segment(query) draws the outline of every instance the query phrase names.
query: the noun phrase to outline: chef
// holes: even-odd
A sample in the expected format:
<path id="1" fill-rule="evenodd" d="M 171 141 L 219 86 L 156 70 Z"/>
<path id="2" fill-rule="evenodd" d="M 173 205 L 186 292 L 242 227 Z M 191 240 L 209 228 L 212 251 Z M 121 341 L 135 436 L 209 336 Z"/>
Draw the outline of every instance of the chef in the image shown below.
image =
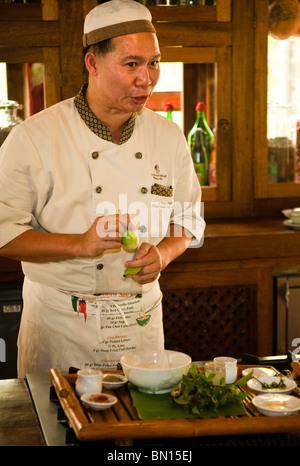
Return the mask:
<path id="1" fill-rule="evenodd" d="M 1 147 L 0 160 L 0 255 L 21 261 L 25 277 L 23 290 L 24 304 L 18 340 L 18 375 L 23 378 L 26 373 L 47 371 L 53 366 L 65 372 L 69 367 L 114 368 L 122 354 L 133 349 L 162 349 L 164 345 L 162 317 L 162 297 L 158 280 L 162 270 L 189 247 L 201 245 L 205 225 L 201 213 L 201 192 L 184 135 L 178 125 L 144 107 L 159 78 L 160 49 L 149 10 L 137 2 L 129 0 L 112 0 L 93 9 L 85 18 L 83 42 L 88 81 L 75 97 L 61 102 L 29 118 L 15 127 Z M 126 244 L 122 238 L 127 232 L 136 234 L 138 244 Z M 124 273 L 129 266 L 129 274 Z"/>

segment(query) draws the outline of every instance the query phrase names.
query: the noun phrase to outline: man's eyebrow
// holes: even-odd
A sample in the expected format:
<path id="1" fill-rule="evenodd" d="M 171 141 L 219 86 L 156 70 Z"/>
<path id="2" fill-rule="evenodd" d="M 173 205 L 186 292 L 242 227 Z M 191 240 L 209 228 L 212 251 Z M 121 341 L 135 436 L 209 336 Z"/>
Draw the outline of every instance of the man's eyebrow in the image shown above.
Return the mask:
<path id="1" fill-rule="evenodd" d="M 141 56 L 137 55 L 129 55 L 125 57 L 124 56 L 124 60 L 137 60 L 142 58 Z M 150 60 L 152 60 L 156 59 L 161 58 L 161 54 L 160 53 L 152 57 L 151 58 Z"/>

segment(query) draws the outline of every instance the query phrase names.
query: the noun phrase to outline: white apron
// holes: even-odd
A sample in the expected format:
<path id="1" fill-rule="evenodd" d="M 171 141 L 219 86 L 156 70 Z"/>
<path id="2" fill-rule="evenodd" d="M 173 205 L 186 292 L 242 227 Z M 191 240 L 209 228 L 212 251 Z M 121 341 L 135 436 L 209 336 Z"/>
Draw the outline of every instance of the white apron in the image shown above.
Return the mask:
<path id="1" fill-rule="evenodd" d="M 48 372 L 53 366 L 65 373 L 71 366 L 79 368 L 116 368 L 122 354 L 135 349 L 163 349 L 164 345 L 162 318 L 161 292 L 158 283 L 150 291 L 142 295 L 126 295 L 74 296 L 29 280 L 25 277 L 23 290 L 24 304 L 18 340 L 18 377 L 24 377 L 27 373 L 40 372 Z"/>

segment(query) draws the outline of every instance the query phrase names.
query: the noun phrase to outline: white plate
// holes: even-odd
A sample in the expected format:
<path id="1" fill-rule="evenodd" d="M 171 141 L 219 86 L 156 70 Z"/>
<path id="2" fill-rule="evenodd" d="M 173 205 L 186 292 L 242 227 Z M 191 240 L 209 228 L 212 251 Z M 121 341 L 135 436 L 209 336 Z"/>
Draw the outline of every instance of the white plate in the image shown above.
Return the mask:
<path id="1" fill-rule="evenodd" d="M 247 368 L 242 371 L 242 375 L 244 376 L 248 375 L 252 370 L 255 377 L 266 376 L 275 376 L 276 374 L 276 373 L 273 369 L 261 367 L 251 367 Z"/>
<path id="2" fill-rule="evenodd" d="M 284 223 L 284 225 L 291 228 L 296 230 L 300 230 L 300 224 L 293 223 L 292 220 L 285 220 Z"/>
<path id="3" fill-rule="evenodd" d="M 103 375 L 102 380 L 102 386 L 107 389 L 116 389 L 127 383 L 128 380 L 126 376 L 121 374 L 116 374 L 108 373 Z"/>
<path id="4" fill-rule="evenodd" d="M 256 396 L 252 400 L 253 405 L 257 408 L 258 411 L 267 416 L 284 416 L 298 413 L 300 409 L 300 399 L 296 397 L 284 394 L 273 394 L 268 393 Z"/>
<path id="5" fill-rule="evenodd" d="M 273 382 L 280 383 L 280 376 L 260 376 L 257 381 L 254 377 L 247 382 L 248 387 L 254 392 L 259 394 L 266 393 L 277 393 L 281 394 L 283 393 L 287 394 L 291 392 L 297 386 L 296 382 L 286 377 L 281 377 L 287 388 L 277 389 L 279 388 L 263 388 L 260 381 L 265 383 L 269 385 Z"/>
<path id="6" fill-rule="evenodd" d="M 112 406 L 117 403 L 118 399 L 114 396 L 106 393 L 87 393 L 81 396 L 81 400 L 85 406 L 91 409 L 96 410 L 103 410 L 108 408 Z"/>

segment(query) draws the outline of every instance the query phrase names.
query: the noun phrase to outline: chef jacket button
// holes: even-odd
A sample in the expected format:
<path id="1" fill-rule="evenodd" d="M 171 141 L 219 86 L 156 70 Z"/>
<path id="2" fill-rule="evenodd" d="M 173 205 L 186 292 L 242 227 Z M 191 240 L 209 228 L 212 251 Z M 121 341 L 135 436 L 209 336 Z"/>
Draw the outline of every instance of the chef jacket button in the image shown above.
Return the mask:
<path id="1" fill-rule="evenodd" d="M 92 152 L 92 157 L 93 159 L 97 159 L 99 157 L 99 153 L 97 151 L 93 151 L 95 152 Z"/>
<path id="2" fill-rule="evenodd" d="M 97 268 L 96 266 L 97 270 L 102 270 L 104 266 L 102 263 L 97 264 Z"/>
<path id="3" fill-rule="evenodd" d="M 135 156 L 137 159 L 141 159 L 142 157 L 142 153 L 141 152 L 137 152 L 135 155 Z"/>
<path id="4" fill-rule="evenodd" d="M 96 193 L 100 194 L 102 192 L 102 188 L 103 187 L 99 186 L 97 187 L 96 188 Z"/>
<path id="5" fill-rule="evenodd" d="M 145 194 L 149 191 L 148 190 L 146 187 L 142 187 L 141 189 L 141 193 L 144 194 Z"/>
<path id="6" fill-rule="evenodd" d="M 147 229 L 145 225 L 141 225 L 139 229 L 140 229 L 141 233 L 147 232 L 146 231 Z"/>

